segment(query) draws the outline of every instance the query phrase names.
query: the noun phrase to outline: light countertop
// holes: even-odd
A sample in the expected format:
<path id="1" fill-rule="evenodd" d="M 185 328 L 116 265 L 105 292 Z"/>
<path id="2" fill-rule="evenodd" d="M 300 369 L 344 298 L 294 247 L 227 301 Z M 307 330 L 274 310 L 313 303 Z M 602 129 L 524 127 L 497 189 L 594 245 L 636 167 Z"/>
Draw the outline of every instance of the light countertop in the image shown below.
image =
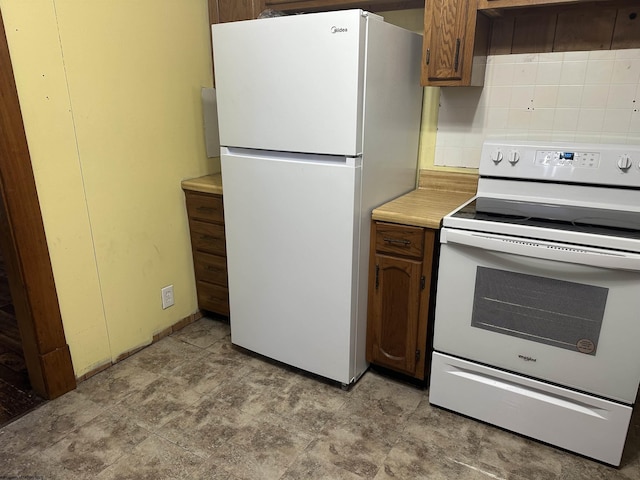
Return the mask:
<path id="1" fill-rule="evenodd" d="M 421 170 L 420 175 L 419 188 L 380 206 L 372 211 L 373 220 L 437 229 L 441 227 L 442 218 L 475 195 L 477 188 L 477 175 L 460 173 Z"/>
<path id="2" fill-rule="evenodd" d="M 418 188 L 373 210 L 372 215 L 373 220 L 438 229 L 441 225 L 442 218 L 476 194 L 478 175 L 427 170 L 421 170 Z M 204 193 L 223 194 L 221 173 L 218 173 L 182 181 L 182 189 Z"/>
<path id="3" fill-rule="evenodd" d="M 221 173 L 217 173 L 183 181 L 181 183 L 183 190 L 187 190 L 205 193 L 222 194 L 222 180 Z"/>

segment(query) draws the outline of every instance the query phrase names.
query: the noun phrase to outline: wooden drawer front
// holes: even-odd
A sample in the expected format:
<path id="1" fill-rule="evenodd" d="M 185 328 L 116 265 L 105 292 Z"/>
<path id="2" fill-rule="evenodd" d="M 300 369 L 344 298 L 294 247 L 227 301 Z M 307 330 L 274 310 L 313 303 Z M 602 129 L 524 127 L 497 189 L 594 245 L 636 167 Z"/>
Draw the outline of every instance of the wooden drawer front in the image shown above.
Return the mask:
<path id="1" fill-rule="evenodd" d="M 190 219 L 196 219 L 220 223 L 223 223 L 224 219 L 223 214 L 223 204 L 222 197 L 218 195 L 204 194 L 185 191 L 186 199 L 187 211 Z"/>
<path id="2" fill-rule="evenodd" d="M 420 258 L 423 254 L 424 232 L 423 228 L 408 226 L 383 223 L 376 223 L 376 251 L 380 253 L 385 253 L 396 254 Z"/>
<path id="3" fill-rule="evenodd" d="M 195 274 L 197 279 L 223 286 L 227 286 L 227 271 L 226 258 L 201 252 L 195 252 L 194 256 L 195 264 Z"/>
<path id="4" fill-rule="evenodd" d="M 228 289 L 222 286 L 211 284 L 206 282 L 198 281 L 196 285 L 197 287 L 198 304 L 199 308 L 224 315 L 229 315 Z"/>
<path id="5" fill-rule="evenodd" d="M 191 221 L 190 224 L 191 234 L 193 247 L 195 251 L 203 251 L 221 255 L 226 255 L 224 226 L 220 225 L 195 221 Z"/>

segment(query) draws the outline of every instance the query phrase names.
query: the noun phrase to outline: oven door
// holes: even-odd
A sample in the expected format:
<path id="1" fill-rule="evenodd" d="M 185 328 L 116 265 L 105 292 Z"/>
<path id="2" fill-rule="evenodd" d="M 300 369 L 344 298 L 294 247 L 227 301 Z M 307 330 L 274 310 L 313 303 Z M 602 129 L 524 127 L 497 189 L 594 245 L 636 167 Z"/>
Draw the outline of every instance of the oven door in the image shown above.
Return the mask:
<path id="1" fill-rule="evenodd" d="M 441 237 L 442 244 L 439 268 L 434 331 L 434 350 L 630 404 L 634 403 L 640 378 L 640 255 L 585 247 L 444 228 Z"/>

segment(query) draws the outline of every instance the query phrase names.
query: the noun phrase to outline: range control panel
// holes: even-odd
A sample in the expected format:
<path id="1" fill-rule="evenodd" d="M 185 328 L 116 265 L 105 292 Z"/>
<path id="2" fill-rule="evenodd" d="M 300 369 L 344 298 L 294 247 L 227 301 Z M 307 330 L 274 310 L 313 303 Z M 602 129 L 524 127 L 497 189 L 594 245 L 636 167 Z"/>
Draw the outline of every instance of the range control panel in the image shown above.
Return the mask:
<path id="1" fill-rule="evenodd" d="M 486 141 L 483 146 L 480 164 L 480 175 L 490 177 L 503 177 L 507 178 L 621 186 L 636 187 L 640 188 L 640 145 L 600 144 L 516 142 Z"/>
<path id="2" fill-rule="evenodd" d="M 579 152 L 557 151 L 548 151 L 541 150 L 536 151 L 535 164 L 543 166 L 566 167 L 599 168 L 600 160 L 600 152 Z"/>

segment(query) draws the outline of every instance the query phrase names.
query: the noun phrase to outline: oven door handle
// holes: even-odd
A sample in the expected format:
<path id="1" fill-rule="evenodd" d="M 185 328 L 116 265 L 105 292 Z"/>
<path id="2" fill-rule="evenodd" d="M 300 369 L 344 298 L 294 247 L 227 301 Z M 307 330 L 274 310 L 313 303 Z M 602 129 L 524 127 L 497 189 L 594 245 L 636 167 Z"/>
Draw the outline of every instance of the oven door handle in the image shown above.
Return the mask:
<path id="1" fill-rule="evenodd" d="M 448 228 L 443 228 L 441 234 L 441 242 L 464 245 L 485 250 L 575 264 L 619 270 L 640 271 L 640 255 L 632 253 L 617 251 L 537 240 L 478 232 L 473 232 Z"/>

